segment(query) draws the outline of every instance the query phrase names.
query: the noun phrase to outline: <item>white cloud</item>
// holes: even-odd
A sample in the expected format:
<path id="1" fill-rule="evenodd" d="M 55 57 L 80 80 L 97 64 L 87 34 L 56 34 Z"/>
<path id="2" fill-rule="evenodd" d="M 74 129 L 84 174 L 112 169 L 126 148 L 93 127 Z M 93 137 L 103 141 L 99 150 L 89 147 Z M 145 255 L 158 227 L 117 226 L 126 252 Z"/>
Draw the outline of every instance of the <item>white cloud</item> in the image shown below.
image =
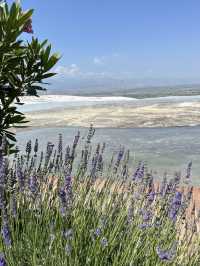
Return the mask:
<path id="1" fill-rule="evenodd" d="M 70 77 L 74 77 L 78 75 L 80 75 L 81 71 L 80 73 L 80 68 L 75 64 L 71 64 L 71 65 L 67 67 L 65 66 L 59 66 L 55 69 L 55 73 L 56 72 L 59 74 Z"/>
<path id="2" fill-rule="evenodd" d="M 104 65 L 105 63 L 105 56 L 100 56 L 102 57 L 95 56 L 93 60 L 93 63 L 97 65 Z"/>
<path id="3" fill-rule="evenodd" d="M 105 65 L 113 61 L 113 59 L 118 57 L 120 56 L 119 53 L 113 53 L 113 54 L 105 56 L 106 55 L 102 56 L 95 56 L 93 59 L 93 63 L 96 65 Z"/>
<path id="4" fill-rule="evenodd" d="M 53 78 L 57 78 L 56 79 L 60 77 L 65 78 L 99 78 L 110 77 L 111 74 L 103 72 L 84 71 L 81 71 L 81 70 L 76 64 L 72 64 L 69 66 L 58 66 L 55 68 L 55 72 L 58 74 Z"/>

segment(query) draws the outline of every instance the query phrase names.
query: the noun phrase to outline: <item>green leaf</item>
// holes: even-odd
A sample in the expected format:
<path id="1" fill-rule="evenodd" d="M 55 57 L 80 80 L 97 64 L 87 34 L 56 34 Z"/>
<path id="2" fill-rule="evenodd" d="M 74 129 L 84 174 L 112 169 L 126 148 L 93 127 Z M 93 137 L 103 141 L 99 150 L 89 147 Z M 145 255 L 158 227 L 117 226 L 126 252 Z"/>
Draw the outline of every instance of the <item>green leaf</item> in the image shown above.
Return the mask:
<path id="1" fill-rule="evenodd" d="M 9 133 L 6 133 L 6 137 L 15 142 L 17 141 L 15 137 Z"/>
<path id="2" fill-rule="evenodd" d="M 16 125 L 12 126 L 15 128 L 26 128 L 30 126 L 28 126 Z M 29 121 L 28 120 L 28 122 L 29 122 Z"/>
<path id="3" fill-rule="evenodd" d="M 48 73 L 43 75 L 42 74 L 42 79 L 44 79 L 49 78 L 56 75 L 56 73 Z"/>
<path id="4" fill-rule="evenodd" d="M 16 115 L 10 118 L 10 122 L 11 124 L 16 123 L 21 123 L 25 118 L 25 117 L 20 115 Z"/>
<path id="5" fill-rule="evenodd" d="M 48 61 L 51 50 L 51 45 L 48 45 L 48 46 L 45 51 L 43 58 L 45 65 Z"/>
<path id="6" fill-rule="evenodd" d="M 29 10 L 22 15 L 20 15 L 22 16 L 18 19 L 17 24 L 16 26 L 20 27 L 23 26 L 24 26 L 24 25 L 27 21 L 27 20 L 31 18 L 32 15 L 34 10 L 32 9 L 30 10 Z"/>
<path id="7" fill-rule="evenodd" d="M 46 72 L 50 70 L 58 61 L 60 58 L 59 54 L 53 54 L 48 61 L 45 67 L 44 68 Z"/>

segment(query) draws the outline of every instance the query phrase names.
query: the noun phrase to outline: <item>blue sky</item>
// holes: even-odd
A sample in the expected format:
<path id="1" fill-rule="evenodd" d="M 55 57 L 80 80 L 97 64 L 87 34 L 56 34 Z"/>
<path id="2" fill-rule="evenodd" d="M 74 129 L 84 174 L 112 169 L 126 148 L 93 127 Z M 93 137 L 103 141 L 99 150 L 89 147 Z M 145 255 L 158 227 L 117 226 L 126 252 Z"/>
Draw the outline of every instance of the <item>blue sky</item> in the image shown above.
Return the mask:
<path id="1" fill-rule="evenodd" d="M 65 78 L 109 78 L 132 79 L 136 78 L 145 79 L 151 78 L 154 79 L 173 80 L 180 79 L 192 81 L 198 80 L 200 76 L 200 15 L 199 17 L 200 4 L 200 0 L 168 0 L 166 1 L 154 0 L 59 0 L 55 1 L 45 0 L 21 0 L 24 9 L 30 8 L 34 8 L 33 25 L 35 36 L 38 36 L 41 40 L 47 38 L 53 44 L 54 50 L 61 53 L 62 58 L 57 67 L 57 71 Z"/>

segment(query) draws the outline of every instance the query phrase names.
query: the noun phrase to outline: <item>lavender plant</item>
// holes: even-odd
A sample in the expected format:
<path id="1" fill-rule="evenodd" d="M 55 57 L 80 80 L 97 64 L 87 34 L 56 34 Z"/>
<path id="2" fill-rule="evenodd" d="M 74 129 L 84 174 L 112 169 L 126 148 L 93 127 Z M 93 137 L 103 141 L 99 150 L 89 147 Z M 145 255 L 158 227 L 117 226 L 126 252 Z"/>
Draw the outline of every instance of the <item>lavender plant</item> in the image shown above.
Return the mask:
<path id="1" fill-rule="evenodd" d="M 48 142 L 46 152 L 39 157 L 35 156 L 38 151 L 38 139 L 34 149 L 30 149 L 30 141 L 24 154 L 18 154 L 18 158 L 10 159 L 9 164 L 5 163 L 5 158 L 0 152 L 0 200 L 1 216 L 0 265 L 103 265 L 165 265 L 163 264 L 185 266 L 190 265 L 198 266 L 200 262 L 200 236 L 198 231 L 199 217 L 194 215 L 200 211 L 191 203 L 193 190 L 191 186 L 186 193 L 181 190 L 181 182 L 188 178 L 176 174 L 170 180 L 165 176 L 162 182 L 158 183 L 149 171 L 146 165 L 142 162 L 135 166 L 134 173 L 130 171 L 129 153 L 122 148 L 113 160 L 108 172 L 105 167 L 99 166 L 104 161 L 105 145 L 98 144 L 96 148 L 92 144 L 92 138 L 94 134 L 94 130 L 91 126 L 85 143 L 80 143 L 84 147 L 83 157 L 79 152 L 80 132 L 79 131 L 71 145 L 64 146 L 62 135 L 59 135 L 58 146 Z M 65 151 L 63 159 L 55 160 Z M 27 152 L 30 158 L 27 162 Z M 31 163 L 34 158 L 35 164 Z"/>

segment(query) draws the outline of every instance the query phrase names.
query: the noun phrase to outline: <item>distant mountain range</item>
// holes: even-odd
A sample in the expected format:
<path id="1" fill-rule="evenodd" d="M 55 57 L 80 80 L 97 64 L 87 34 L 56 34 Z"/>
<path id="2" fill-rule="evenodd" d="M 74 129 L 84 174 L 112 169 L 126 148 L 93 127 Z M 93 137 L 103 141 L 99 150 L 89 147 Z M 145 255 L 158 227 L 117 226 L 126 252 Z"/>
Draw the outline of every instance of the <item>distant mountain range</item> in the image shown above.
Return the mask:
<path id="1" fill-rule="evenodd" d="M 52 79 L 52 85 L 48 87 L 47 94 L 63 94 L 74 95 L 97 96 L 123 96 L 137 98 L 161 97 L 168 96 L 179 96 L 200 95 L 200 82 L 195 84 L 191 82 L 187 82 L 181 85 L 178 81 L 169 81 L 163 82 L 163 80 L 139 80 L 134 80 L 134 83 L 130 80 L 102 79 L 91 80 L 82 79 L 81 82 L 76 79 L 69 79 L 67 80 L 61 80 L 54 82 Z"/>

